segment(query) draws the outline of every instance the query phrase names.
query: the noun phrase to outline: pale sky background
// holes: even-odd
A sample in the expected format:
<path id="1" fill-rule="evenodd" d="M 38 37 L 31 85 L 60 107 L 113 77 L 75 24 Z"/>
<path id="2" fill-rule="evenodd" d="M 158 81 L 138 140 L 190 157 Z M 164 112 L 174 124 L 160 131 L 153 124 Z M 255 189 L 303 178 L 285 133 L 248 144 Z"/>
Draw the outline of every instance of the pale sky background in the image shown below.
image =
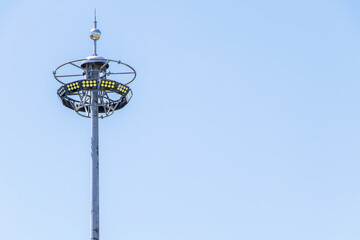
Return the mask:
<path id="1" fill-rule="evenodd" d="M 88 36 L 93 24 L 93 10 L 97 7 L 98 25 L 103 35 L 98 45 L 99 56 L 121 60 L 137 69 L 138 78 L 131 86 L 134 96 L 127 106 L 108 119 L 100 120 L 100 228 L 101 239 L 150 240 L 360 240 L 359 144 L 360 104 L 360 2 L 348 0 L 198 1 L 194 0 L 170 1 L 56 1 L 35 0 L 31 1 L 2 1 L 0 11 L 1 81 L 0 156 L 0 239 L 35 240 L 89 239 L 90 157 L 90 121 L 63 107 L 55 92 L 61 85 L 52 77 L 52 71 L 62 63 L 92 55 L 92 42 Z"/>

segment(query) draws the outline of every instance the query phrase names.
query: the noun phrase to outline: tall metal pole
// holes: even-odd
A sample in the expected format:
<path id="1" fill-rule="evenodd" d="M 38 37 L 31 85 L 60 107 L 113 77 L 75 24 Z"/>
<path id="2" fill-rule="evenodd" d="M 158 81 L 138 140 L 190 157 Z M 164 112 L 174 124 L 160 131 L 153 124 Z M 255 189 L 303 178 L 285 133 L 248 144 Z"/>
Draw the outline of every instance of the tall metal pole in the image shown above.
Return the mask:
<path id="1" fill-rule="evenodd" d="M 91 95 L 91 210 L 90 229 L 91 227 L 90 238 L 92 240 L 99 240 L 99 136 L 98 113 L 98 90 L 92 90 Z M 87 68 L 90 75 L 90 79 L 96 79 L 99 83 L 99 68 L 94 64 L 89 64 Z"/>
<path id="2" fill-rule="evenodd" d="M 91 90 L 91 109 L 90 107 L 91 115 L 91 208 L 90 231 L 90 240 L 99 240 L 99 139 L 98 106 L 98 89 Z M 87 68 L 89 75 L 86 77 L 90 77 L 92 79 L 96 79 L 98 87 L 100 76 L 100 67 L 94 63 L 95 64 L 87 64 Z M 99 39 L 91 37 L 94 41 L 94 56 L 97 56 L 96 49 L 96 41 Z M 95 8 L 94 29 L 97 29 L 96 12 Z"/>
<path id="3" fill-rule="evenodd" d="M 57 93 L 61 100 L 63 105 L 73 110 L 81 116 L 86 117 L 91 117 L 91 178 L 90 189 L 91 195 L 90 208 L 90 240 L 99 240 L 99 148 L 99 116 L 102 118 L 110 116 L 117 110 L 121 109 L 128 103 L 132 96 L 132 91 L 127 85 L 133 81 L 136 77 L 136 72 L 130 65 L 121 62 L 109 59 L 105 59 L 97 56 L 97 41 L 101 36 L 101 31 L 97 29 L 96 12 L 95 10 L 94 28 L 90 30 L 90 37 L 94 42 L 94 54 L 84 59 L 74 60 L 61 65 L 53 72 L 55 79 L 62 84 Z M 133 74 L 133 78 L 126 83 L 116 82 L 105 77 L 113 74 Z M 59 75 L 55 72 L 62 67 L 71 65 L 79 71 L 79 67 L 83 71 L 82 74 L 63 74 Z M 120 64 L 130 69 L 130 72 L 120 72 L 112 73 L 108 70 L 110 63 L 115 63 Z M 84 79 L 65 83 L 58 78 L 67 77 L 76 77 L 84 75 Z M 111 100 L 107 93 L 115 93 L 119 95 Z M 81 66 L 77 65 L 81 60 Z"/>

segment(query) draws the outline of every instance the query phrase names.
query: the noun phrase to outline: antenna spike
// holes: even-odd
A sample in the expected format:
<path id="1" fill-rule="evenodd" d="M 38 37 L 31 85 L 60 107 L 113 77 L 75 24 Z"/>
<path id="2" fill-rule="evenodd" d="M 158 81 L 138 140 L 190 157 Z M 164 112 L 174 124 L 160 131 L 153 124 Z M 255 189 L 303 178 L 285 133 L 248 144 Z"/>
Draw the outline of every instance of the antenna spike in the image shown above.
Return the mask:
<path id="1" fill-rule="evenodd" d="M 97 24 L 96 15 L 96 7 L 94 10 L 94 28 L 97 28 Z"/>

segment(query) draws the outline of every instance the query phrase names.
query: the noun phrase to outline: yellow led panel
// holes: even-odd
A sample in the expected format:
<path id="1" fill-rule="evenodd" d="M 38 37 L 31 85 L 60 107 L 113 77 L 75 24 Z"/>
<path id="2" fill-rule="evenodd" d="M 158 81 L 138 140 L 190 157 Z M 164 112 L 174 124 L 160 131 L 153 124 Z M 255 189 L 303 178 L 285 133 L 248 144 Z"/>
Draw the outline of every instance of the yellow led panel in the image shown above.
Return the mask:
<path id="1" fill-rule="evenodd" d="M 81 80 L 82 86 L 83 87 L 92 88 L 97 86 L 97 81 L 95 80 L 83 80 L 82 82 Z M 79 87 L 78 85 L 77 87 Z"/>
<path id="2" fill-rule="evenodd" d="M 118 91 L 125 94 L 127 92 L 128 88 L 127 86 L 120 84 L 119 85 L 117 89 Z"/>
<path id="3" fill-rule="evenodd" d="M 116 82 L 112 81 L 104 80 L 102 81 L 101 82 L 101 87 L 106 88 L 114 88 Z"/>
<path id="4" fill-rule="evenodd" d="M 78 82 L 74 82 L 74 83 L 67 84 L 66 86 L 68 90 L 68 91 L 72 91 L 78 88 L 79 88 Z"/>

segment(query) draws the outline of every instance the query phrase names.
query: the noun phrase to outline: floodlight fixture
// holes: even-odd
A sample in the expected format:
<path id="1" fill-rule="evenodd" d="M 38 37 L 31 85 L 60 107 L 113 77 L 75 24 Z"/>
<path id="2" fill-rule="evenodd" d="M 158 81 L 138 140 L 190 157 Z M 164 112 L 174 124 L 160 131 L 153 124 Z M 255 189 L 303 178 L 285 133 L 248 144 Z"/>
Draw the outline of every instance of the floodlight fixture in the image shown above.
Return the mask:
<path id="1" fill-rule="evenodd" d="M 98 117 L 103 118 L 110 116 L 116 111 L 124 107 L 130 100 L 132 96 L 132 91 L 128 86 L 136 77 L 136 71 L 129 65 L 118 60 L 107 59 L 97 56 L 91 56 L 84 59 L 74 60 L 60 65 L 53 73 L 56 80 L 63 85 L 57 91 L 63 105 L 73 110 L 81 116 L 91 118 L 92 93 L 97 92 L 97 96 L 98 100 L 97 105 L 100 113 Z M 122 68 L 116 72 L 110 72 L 110 65 L 117 65 Z M 116 80 L 107 78 L 110 76 L 114 77 Z M 81 80 L 77 79 L 80 77 L 84 78 Z M 70 79 L 70 81 L 66 81 L 63 79 Z"/>
<path id="2" fill-rule="evenodd" d="M 98 119 L 111 116 L 114 112 L 123 108 L 129 102 L 132 97 L 132 91 L 128 85 L 136 79 L 136 71 L 129 65 L 119 60 L 113 60 L 97 56 L 97 48 L 96 44 L 101 36 L 101 31 L 97 29 L 96 12 L 95 13 L 94 27 L 90 32 L 90 37 L 94 42 L 94 55 L 86 58 L 70 61 L 63 64 L 56 68 L 53 74 L 55 78 L 62 86 L 56 91 L 63 105 L 83 117 L 91 118 L 91 208 L 90 231 L 90 240 L 99 240 L 99 155 L 98 151 L 99 145 L 99 134 Z M 110 71 L 113 67 L 117 67 L 115 72 Z"/>

